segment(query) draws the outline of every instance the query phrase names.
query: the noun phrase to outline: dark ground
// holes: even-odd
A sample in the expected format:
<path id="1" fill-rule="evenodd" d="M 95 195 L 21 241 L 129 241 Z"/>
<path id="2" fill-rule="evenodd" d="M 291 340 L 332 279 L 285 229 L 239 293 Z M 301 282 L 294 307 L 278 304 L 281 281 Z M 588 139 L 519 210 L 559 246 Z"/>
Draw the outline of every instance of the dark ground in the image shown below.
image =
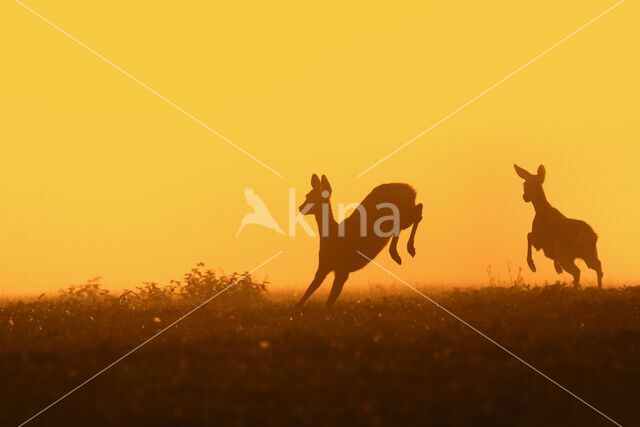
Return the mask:
<path id="1" fill-rule="evenodd" d="M 606 419 L 416 294 L 355 295 L 347 290 L 333 310 L 326 310 L 319 298 L 310 302 L 302 314 L 291 311 L 290 300 L 261 297 L 262 293 L 222 295 L 32 421 L 29 425 L 324 425 L 328 424 L 515 425 L 608 425 Z M 430 294 L 446 307 L 623 425 L 640 425 L 640 287 L 617 289 L 578 289 L 557 285 L 539 288 L 495 287 Z M 95 286 L 84 294 L 75 291 L 63 296 L 24 303 L 7 301 L 0 304 L 0 376 L 1 380 L 0 425 L 18 425 L 205 299 L 195 296 L 176 298 L 152 290 L 122 299 L 101 294 Z"/>

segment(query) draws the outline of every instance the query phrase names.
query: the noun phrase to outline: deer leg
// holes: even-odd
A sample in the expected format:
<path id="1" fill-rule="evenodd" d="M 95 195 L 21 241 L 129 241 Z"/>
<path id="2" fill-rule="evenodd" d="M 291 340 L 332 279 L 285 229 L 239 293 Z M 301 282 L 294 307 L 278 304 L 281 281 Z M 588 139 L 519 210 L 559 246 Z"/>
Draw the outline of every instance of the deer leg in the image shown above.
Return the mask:
<path id="1" fill-rule="evenodd" d="M 414 240 L 417 228 L 419 223 L 422 219 L 422 215 L 423 205 L 420 203 L 415 206 L 414 215 L 415 215 L 413 224 L 409 239 L 407 245 L 407 250 L 410 255 L 414 258 L 416 251 L 414 245 Z"/>
<path id="2" fill-rule="evenodd" d="M 598 289 L 602 287 L 602 280 L 603 274 L 602 270 L 601 261 L 598 259 L 597 252 L 596 250 L 594 254 L 591 258 L 585 260 L 585 262 L 589 268 L 595 270 L 597 274 L 598 285 Z"/>
<path id="3" fill-rule="evenodd" d="M 554 260 L 554 267 L 557 273 L 559 274 L 563 273 L 563 270 L 560 264 L 557 260 Z"/>
<path id="4" fill-rule="evenodd" d="M 305 293 L 300 300 L 296 305 L 296 308 L 300 308 L 304 303 L 319 287 L 327 276 L 328 272 L 324 270 L 318 269 L 315 274 L 315 276 L 312 282 L 307 289 Z"/>
<path id="5" fill-rule="evenodd" d="M 336 272 L 332 288 L 328 299 L 326 303 L 328 307 L 332 307 L 335 303 L 341 292 L 345 283 L 348 278 L 349 274 L 345 272 Z"/>
<path id="6" fill-rule="evenodd" d="M 399 233 L 398 235 L 393 235 L 389 249 L 390 254 L 392 258 L 396 263 L 401 264 L 402 262 L 401 258 L 398 253 L 397 249 L 397 245 L 399 237 Z"/>
<path id="7" fill-rule="evenodd" d="M 573 281 L 573 285 L 577 287 L 579 286 L 580 277 L 581 273 L 580 270 L 575 264 L 574 260 L 567 260 L 560 263 L 563 269 L 567 272 L 572 275 L 574 279 Z"/>
<path id="8" fill-rule="evenodd" d="M 596 259 L 593 263 L 593 265 L 589 265 L 590 268 L 596 271 L 597 275 L 597 278 L 598 288 L 602 288 L 602 281 L 603 273 L 600 260 Z"/>
<path id="9" fill-rule="evenodd" d="M 528 233 L 527 238 L 528 243 L 527 252 L 527 261 L 528 265 L 532 272 L 536 272 L 536 268 L 532 257 L 532 245 L 533 233 Z"/>

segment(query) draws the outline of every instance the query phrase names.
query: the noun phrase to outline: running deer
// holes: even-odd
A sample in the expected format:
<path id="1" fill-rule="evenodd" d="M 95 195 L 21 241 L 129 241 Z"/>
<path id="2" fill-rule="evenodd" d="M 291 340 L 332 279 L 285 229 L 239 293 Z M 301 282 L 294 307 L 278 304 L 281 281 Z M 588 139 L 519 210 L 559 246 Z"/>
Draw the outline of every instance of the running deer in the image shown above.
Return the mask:
<path id="1" fill-rule="evenodd" d="M 414 239 L 418 224 L 422 218 L 423 204 L 415 204 L 416 192 L 409 184 L 396 183 L 382 184 L 371 191 L 350 216 L 340 223 L 334 219 L 329 198 L 332 191 L 328 180 L 324 174 L 321 179 L 315 173 L 311 179 L 312 188 L 299 208 L 301 214 L 314 215 L 317 222 L 320 238 L 319 261 L 314 279 L 297 305 L 299 308 L 319 287 L 328 274 L 333 271 L 336 276 L 326 305 L 330 307 L 336 302 L 350 273 L 362 268 L 380 252 L 391 238 L 390 255 L 400 265 L 401 259 L 397 250 L 397 245 L 400 231 L 412 226 L 411 232 L 407 245 L 408 254 L 415 256 Z"/>
<path id="2" fill-rule="evenodd" d="M 576 257 L 584 260 L 588 267 L 596 271 L 597 275 L 598 287 L 602 286 L 602 272 L 601 263 L 598 257 L 596 245 L 598 237 L 592 228 L 584 221 L 568 218 L 561 213 L 548 202 L 542 187 L 546 173 L 544 166 L 540 165 L 535 175 L 514 164 L 517 175 L 525 180 L 523 198 L 525 202 L 531 202 L 535 210 L 535 215 L 532 226 L 532 230 L 528 235 L 527 264 L 534 273 L 536 269 L 532 256 L 532 245 L 538 251 L 542 249 L 546 257 L 552 259 L 558 275 L 565 270 L 573 276 L 575 286 L 579 286 L 580 270 L 575 264 Z"/>

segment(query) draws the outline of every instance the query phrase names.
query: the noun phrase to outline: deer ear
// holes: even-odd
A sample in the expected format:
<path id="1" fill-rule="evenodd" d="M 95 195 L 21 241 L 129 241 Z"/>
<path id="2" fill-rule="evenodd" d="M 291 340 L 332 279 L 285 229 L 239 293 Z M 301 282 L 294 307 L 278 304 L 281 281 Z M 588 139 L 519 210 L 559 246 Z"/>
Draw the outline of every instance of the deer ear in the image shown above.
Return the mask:
<path id="1" fill-rule="evenodd" d="M 313 174 L 311 178 L 311 185 L 313 189 L 319 188 L 320 184 L 320 180 L 318 176 L 315 174 Z"/>
<path id="2" fill-rule="evenodd" d="M 514 167 L 517 174 L 519 176 L 523 179 L 527 180 L 527 179 L 531 178 L 532 175 L 529 172 L 515 164 L 514 163 Z"/>
<path id="3" fill-rule="evenodd" d="M 541 183 L 543 183 L 545 179 L 546 173 L 545 167 L 542 165 L 540 165 L 537 172 L 537 175 Z"/>
<path id="4" fill-rule="evenodd" d="M 321 183 L 322 188 L 330 193 L 332 192 L 331 186 L 326 176 L 323 173 Z"/>

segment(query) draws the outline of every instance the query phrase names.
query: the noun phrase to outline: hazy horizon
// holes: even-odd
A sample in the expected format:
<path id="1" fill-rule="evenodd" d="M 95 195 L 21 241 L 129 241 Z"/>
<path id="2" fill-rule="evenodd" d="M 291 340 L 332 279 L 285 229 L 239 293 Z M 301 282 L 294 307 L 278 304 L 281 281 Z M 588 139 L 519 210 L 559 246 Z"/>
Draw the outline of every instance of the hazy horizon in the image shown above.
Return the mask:
<path id="1" fill-rule="evenodd" d="M 0 235 L 0 285 L 5 293 L 36 293 L 102 276 L 106 287 L 129 288 L 148 280 L 163 283 L 179 278 L 198 261 L 227 272 L 251 270 L 281 249 L 283 254 L 257 272 L 279 285 L 307 287 L 316 269 L 318 242 L 298 228 L 295 239 L 253 224 L 235 236 L 243 216 L 249 212 L 243 191 L 250 186 L 263 199 L 282 229 L 287 230 L 289 188 L 295 188 L 298 205 L 308 190 L 311 173 L 327 174 L 333 188 L 332 205 L 360 201 L 381 182 L 406 182 L 415 187 L 425 212 L 416 236 L 417 256 L 412 259 L 406 252 L 407 230 L 400 237 L 401 266 L 396 266 L 385 249 L 376 261 L 410 283 L 482 283 L 488 281 L 486 269 L 491 264 L 497 277 L 506 277 L 506 262 L 522 269 L 528 283 L 572 279 L 566 274 L 559 276 L 541 252 L 533 254 L 539 271 L 533 275 L 526 266 L 526 238 L 535 212 L 522 199 L 522 180 L 513 172 L 513 162 L 533 171 L 542 163 L 548 171 L 544 187 L 550 202 L 568 217 L 586 220 L 598 234 L 605 286 L 640 280 L 637 264 L 640 235 L 640 204 L 635 186 L 640 182 L 637 107 L 640 66 L 634 37 L 629 37 L 639 5 L 630 1 L 560 45 L 404 149 L 357 179 L 361 172 L 612 5 L 603 1 L 558 4 L 549 0 L 526 5 L 505 2 L 416 4 L 400 6 L 327 4 L 321 7 L 297 4 L 256 5 L 249 10 L 239 3 L 178 9 L 154 2 L 154 19 L 147 19 L 149 5 L 118 2 L 103 10 L 84 5 L 34 1 L 32 7 L 101 54 L 283 175 L 278 177 L 82 47 L 10 1 L 0 6 L 0 13 L 11 18 L 0 32 L 21 42 L 5 46 L 1 105 L 3 152 L 0 158 Z M 371 265 L 351 277 L 344 291 L 356 283 L 391 282 L 386 272 Z M 595 282 L 595 274 L 582 265 L 584 285 Z"/>

